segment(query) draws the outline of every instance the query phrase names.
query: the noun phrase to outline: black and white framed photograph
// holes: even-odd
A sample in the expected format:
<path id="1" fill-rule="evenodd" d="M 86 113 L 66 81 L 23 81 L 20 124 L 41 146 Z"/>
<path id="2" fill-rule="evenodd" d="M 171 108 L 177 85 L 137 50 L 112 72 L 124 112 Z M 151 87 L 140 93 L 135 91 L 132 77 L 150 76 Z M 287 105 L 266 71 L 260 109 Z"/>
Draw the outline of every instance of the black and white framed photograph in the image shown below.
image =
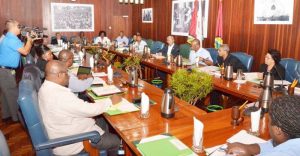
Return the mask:
<path id="1" fill-rule="evenodd" d="M 254 24 L 292 24 L 293 22 L 293 16 L 294 4 L 294 0 L 255 0 L 254 17 Z"/>
<path id="2" fill-rule="evenodd" d="M 142 9 L 142 23 L 153 23 L 153 9 L 151 8 L 144 8 L 146 9 Z"/>
<path id="3" fill-rule="evenodd" d="M 192 18 L 192 14 L 194 9 L 194 4 L 195 0 L 176 0 L 172 1 L 172 17 L 171 34 L 173 35 L 184 36 L 188 36 L 189 34 L 189 30 Z M 200 14 L 201 18 L 197 18 L 202 20 L 196 22 L 200 22 L 201 25 L 202 23 L 203 35 L 205 39 L 207 37 L 208 19 L 209 0 L 199 0 L 199 4 L 198 17 Z"/>
<path id="4" fill-rule="evenodd" d="M 89 32 L 94 31 L 94 5 L 90 4 L 86 4 L 56 3 L 51 3 L 51 16 L 52 22 L 51 20 L 52 26 L 52 31 L 55 32 L 72 32 L 85 31 Z"/>

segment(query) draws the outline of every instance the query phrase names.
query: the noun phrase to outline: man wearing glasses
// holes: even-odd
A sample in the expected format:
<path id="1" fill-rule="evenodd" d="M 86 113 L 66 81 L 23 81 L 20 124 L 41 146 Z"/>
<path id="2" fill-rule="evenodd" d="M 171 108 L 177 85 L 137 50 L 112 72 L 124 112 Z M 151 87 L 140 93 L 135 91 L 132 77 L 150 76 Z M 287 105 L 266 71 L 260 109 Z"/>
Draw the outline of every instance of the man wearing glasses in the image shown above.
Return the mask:
<path id="1" fill-rule="evenodd" d="M 15 77 L 15 70 L 19 65 L 21 61 L 21 55 L 27 55 L 30 51 L 33 41 L 31 37 L 27 33 L 27 41 L 25 46 L 17 36 L 21 33 L 20 26 L 18 22 L 14 20 L 8 20 L 5 25 L 8 31 L 4 38 L 0 44 L 0 88 L 2 92 L 2 102 L 1 100 L 2 108 L 2 120 L 7 120 L 11 118 L 14 122 L 18 121 L 17 112 L 17 105 L 18 91 L 16 82 Z"/>

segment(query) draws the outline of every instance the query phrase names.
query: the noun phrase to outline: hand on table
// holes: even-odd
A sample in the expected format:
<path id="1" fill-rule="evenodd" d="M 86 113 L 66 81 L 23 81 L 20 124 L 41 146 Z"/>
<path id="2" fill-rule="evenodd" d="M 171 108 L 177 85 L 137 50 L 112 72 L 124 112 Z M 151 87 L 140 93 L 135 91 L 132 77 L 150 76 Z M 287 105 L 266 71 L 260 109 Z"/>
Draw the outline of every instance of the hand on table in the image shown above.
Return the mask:
<path id="1" fill-rule="evenodd" d="M 229 154 L 231 154 L 237 156 L 251 156 L 250 150 L 248 149 L 248 145 L 243 144 L 239 143 L 227 143 L 228 146 L 227 149 L 226 153 Z"/>
<path id="2" fill-rule="evenodd" d="M 115 105 L 121 102 L 122 101 L 122 97 L 119 95 L 115 94 L 110 97 L 110 98 L 112 102 L 113 105 Z"/>

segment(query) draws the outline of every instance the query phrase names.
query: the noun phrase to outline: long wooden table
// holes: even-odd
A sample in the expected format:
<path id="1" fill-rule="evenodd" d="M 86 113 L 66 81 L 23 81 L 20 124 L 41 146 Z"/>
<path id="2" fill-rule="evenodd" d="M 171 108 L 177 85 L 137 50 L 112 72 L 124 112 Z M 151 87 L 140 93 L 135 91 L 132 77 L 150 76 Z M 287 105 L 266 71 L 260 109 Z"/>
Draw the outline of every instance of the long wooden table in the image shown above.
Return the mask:
<path id="1" fill-rule="evenodd" d="M 240 98 L 240 99 L 244 99 L 252 102 L 257 101 L 262 91 L 262 89 L 256 84 L 251 82 L 247 82 L 244 84 L 239 84 L 235 83 L 232 81 L 228 81 L 223 79 L 219 77 L 213 76 L 213 85 L 214 89 Z M 157 70 L 161 71 L 167 74 L 167 81 L 169 82 L 171 77 L 174 72 L 179 69 L 183 69 L 183 67 L 178 67 L 174 64 L 168 65 L 164 63 L 164 61 L 157 59 L 149 59 L 145 60 L 142 60 L 142 64 L 149 68 L 146 68 L 146 72 L 152 71 L 150 74 L 145 74 L 148 75 L 153 76 L 153 71 Z M 120 57 L 125 58 L 129 56 L 130 55 L 119 52 L 111 48 L 110 52 L 115 54 Z"/>
<path id="2" fill-rule="evenodd" d="M 169 133 L 175 136 L 188 146 L 192 147 L 193 125 L 193 117 L 196 117 L 204 123 L 204 147 L 210 147 L 225 143 L 228 138 L 243 129 L 248 130 L 250 127 L 250 118 L 246 116 L 244 122 L 239 126 L 235 127 L 231 125 L 231 109 L 227 109 L 222 111 L 207 114 L 202 110 L 181 100 L 176 97 L 176 104 L 179 110 L 175 113 L 175 117 L 170 119 L 161 118 L 160 111 L 161 103 L 163 92 L 161 89 L 155 87 L 144 81 L 139 80 L 139 84 L 143 87 L 135 88 L 126 87 L 122 88 L 127 92 L 122 96 L 131 102 L 132 98 L 139 96 L 144 91 L 152 101 L 153 100 L 158 104 L 150 106 L 150 117 L 146 119 L 140 118 L 140 112 L 135 112 L 123 114 L 121 115 L 111 116 L 104 114 L 105 118 L 118 134 L 125 142 L 125 147 L 126 155 L 131 155 L 132 152 L 136 155 L 141 155 L 133 143 L 133 141 L 140 140 L 147 137 L 164 133 Z M 261 128 L 260 132 L 263 139 L 269 139 L 267 124 L 269 118 L 265 117 L 261 121 Z M 124 71 L 118 70 L 122 76 L 119 78 L 114 78 L 114 85 L 120 86 L 122 79 L 126 80 L 128 76 Z M 104 71 L 100 69 L 95 71 Z"/>

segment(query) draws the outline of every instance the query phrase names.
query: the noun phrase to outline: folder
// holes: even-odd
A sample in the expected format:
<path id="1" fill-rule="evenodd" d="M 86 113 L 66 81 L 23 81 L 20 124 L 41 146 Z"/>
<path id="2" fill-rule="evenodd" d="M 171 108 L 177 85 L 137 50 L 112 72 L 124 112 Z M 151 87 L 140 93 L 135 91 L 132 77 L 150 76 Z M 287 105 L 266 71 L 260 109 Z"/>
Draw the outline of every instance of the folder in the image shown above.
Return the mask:
<path id="1" fill-rule="evenodd" d="M 196 156 L 196 154 L 188 147 L 184 144 L 178 139 L 176 137 L 169 134 L 160 134 L 162 135 L 158 135 L 143 139 L 142 140 L 133 142 L 142 155 L 147 156 Z"/>

